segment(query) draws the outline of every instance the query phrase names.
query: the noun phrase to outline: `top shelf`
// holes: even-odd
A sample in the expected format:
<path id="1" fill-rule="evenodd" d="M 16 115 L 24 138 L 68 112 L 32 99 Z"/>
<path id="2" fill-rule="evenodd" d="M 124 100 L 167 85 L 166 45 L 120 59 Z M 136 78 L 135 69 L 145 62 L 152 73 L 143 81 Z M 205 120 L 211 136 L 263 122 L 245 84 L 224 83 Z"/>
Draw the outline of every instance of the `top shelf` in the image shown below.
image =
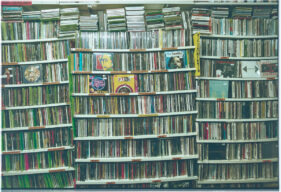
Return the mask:
<path id="1" fill-rule="evenodd" d="M 134 52 L 148 52 L 165 51 L 178 50 L 195 49 L 195 46 L 183 46 L 181 47 L 162 48 L 158 48 L 140 49 L 93 49 L 77 48 L 73 48 L 72 47 L 71 52 L 104 52 L 102 53 L 107 52 L 121 53 Z"/>
<path id="2" fill-rule="evenodd" d="M 195 2 L 192 0 L 156 0 L 152 1 L 148 0 L 133 0 L 135 1 L 129 0 L 118 0 L 120 1 L 112 0 L 91 0 L 93 1 L 85 0 L 78 0 L 80 1 L 74 0 L 51 0 L 47 1 L 39 0 L 33 0 L 32 3 L 33 5 L 38 4 L 48 4 L 73 5 L 92 5 L 113 4 L 128 4 L 132 5 L 137 4 L 172 4 L 193 5 L 205 5 L 216 6 L 220 6 L 245 5 L 278 5 L 277 2 L 258 2 L 254 3 L 250 2 L 240 2 L 242 3 L 234 2 L 230 3 L 222 2 Z"/>
<path id="3" fill-rule="evenodd" d="M 191 5 L 199 5 L 218 6 L 246 6 L 244 5 L 253 6 L 258 6 L 256 5 L 263 6 L 267 5 L 274 6 L 274 5 L 278 6 L 278 3 L 276 2 L 253 2 L 255 3 L 249 2 L 240 2 L 242 3 L 234 2 L 229 3 L 223 2 L 213 2 L 215 3 L 210 2 L 206 3 L 208 2 L 196 2 L 192 3 L 188 3 Z"/>
<path id="4" fill-rule="evenodd" d="M 276 35 L 270 35 L 256 36 L 252 35 L 252 36 L 234 35 L 224 35 L 212 34 L 210 35 L 200 35 L 200 37 L 207 38 L 218 38 L 233 39 L 278 39 L 278 36 Z"/>
<path id="5" fill-rule="evenodd" d="M 23 43 L 27 43 L 42 42 L 46 42 L 59 41 L 68 40 L 72 40 L 75 38 L 46 38 L 42 39 L 35 39 L 19 40 L 7 40 L 3 41 L 2 39 L 2 44 L 8 44 Z"/>

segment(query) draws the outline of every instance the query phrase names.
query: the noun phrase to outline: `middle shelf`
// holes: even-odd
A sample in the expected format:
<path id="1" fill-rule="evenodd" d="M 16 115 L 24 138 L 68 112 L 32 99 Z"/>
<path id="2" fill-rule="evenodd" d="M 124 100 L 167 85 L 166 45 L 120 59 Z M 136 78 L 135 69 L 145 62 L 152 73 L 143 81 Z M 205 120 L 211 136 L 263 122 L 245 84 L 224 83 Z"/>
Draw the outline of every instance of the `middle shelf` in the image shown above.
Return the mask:
<path id="1" fill-rule="evenodd" d="M 127 157 L 109 158 L 97 158 L 77 159 L 74 161 L 80 163 L 99 162 L 132 162 L 157 161 L 177 160 L 192 159 L 198 159 L 198 155 L 173 155 L 169 156 L 165 156 L 149 157 Z"/>

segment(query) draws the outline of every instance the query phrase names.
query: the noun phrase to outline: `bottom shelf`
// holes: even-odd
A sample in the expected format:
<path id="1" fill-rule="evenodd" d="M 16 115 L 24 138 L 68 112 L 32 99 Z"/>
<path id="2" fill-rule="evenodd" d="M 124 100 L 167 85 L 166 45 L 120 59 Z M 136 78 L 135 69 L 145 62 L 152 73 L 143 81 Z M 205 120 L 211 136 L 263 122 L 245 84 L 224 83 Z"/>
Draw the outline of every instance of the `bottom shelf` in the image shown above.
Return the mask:
<path id="1" fill-rule="evenodd" d="M 14 176 L 21 175 L 38 174 L 50 173 L 63 172 L 68 171 L 72 171 L 76 170 L 72 167 L 59 167 L 57 168 L 51 168 L 37 169 L 33 169 L 22 171 L 8 171 L 2 172 L 2 176 Z"/>
<path id="2" fill-rule="evenodd" d="M 74 185 L 72 185 L 64 187 L 64 189 L 74 189 Z"/>
<path id="3" fill-rule="evenodd" d="M 198 184 L 224 184 L 241 183 L 263 183 L 278 182 L 278 177 L 274 177 L 276 178 L 256 178 L 244 179 L 240 179 L 234 180 L 236 179 L 223 180 L 219 180 L 211 179 L 198 181 Z"/>
<path id="4" fill-rule="evenodd" d="M 75 186 L 74 172 L 72 171 L 68 171 L 64 172 L 61 172 L 43 173 L 31 175 L 16 175 L 4 177 L 2 177 L 2 184 L 1 188 L 4 189 L 57 189 L 64 189 L 62 188 L 69 189 L 74 188 Z"/>
<path id="5" fill-rule="evenodd" d="M 159 183 L 164 182 L 183 181 L 187 181 L 196 180 L 199 178 L 196 176 L 191 176 L 183 175 L 185 176 L 167 177 L 154 178 L 144 179 L 136 179 L 132 180 L 128 179 L 116 180 L 95 180 L 77 181 L 76 184 L 79 185 L 96 185 L 115 184 L 130 184 L 149 183 Z"/>

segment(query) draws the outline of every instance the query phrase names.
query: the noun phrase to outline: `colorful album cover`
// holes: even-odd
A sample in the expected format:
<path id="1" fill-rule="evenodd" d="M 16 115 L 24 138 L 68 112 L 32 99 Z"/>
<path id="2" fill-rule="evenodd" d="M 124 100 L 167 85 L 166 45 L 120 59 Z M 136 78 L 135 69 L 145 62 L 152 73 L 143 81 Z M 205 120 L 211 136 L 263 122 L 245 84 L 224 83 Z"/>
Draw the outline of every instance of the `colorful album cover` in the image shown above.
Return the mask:
<path id="1" fill-rule="evenodd" d="M 39 65 L 25 65 L 21 66 L 22 80 L 23 83 L 38 83 L 42 82 L 43 77 L 42 70 L 42 66 L 41 64 Z"/>
<path id="2" fill-rule="evenodd" d="M 264 60 L 260 61 L 260 69 L 261 77 L 267 77 L 265 78 L 272 77 L 277 77 L 278 71 L 278 60 Z"/>
<path id="3" fill-rule="evenodd" d="M 117 93 L 128 93 L 137 92 L 138 90 L 137 84 L 136 75 L 114 75 L 113 78 L 113 82 L 114 92 Z"/>
<path id="4" fill-rule="evenodd" d="M 258 62 L 259 61 L 241 61 L 241 65 L 242 75 L 243 78 L 248 77 L 260 77 L 260 66 Z"/>
<path id="5" fill-rule="evenodd" d="M 237 63 L 236 65 L 234 61 L 229 61 L 219 60 L 221 61 L 216 61 L 215 64 L 215 72 L 216 77 L 228 77 L 232 78 L 233 77 L 237 77 Z"/>
<path id="6" fill-rule="evenodd" d="M 96 65 L 96 70 L 111 71 L 113 70 L 113 54 L 111 53 L 94 53 L 94 58 L 93 56 L 94 62 Z"/>
<path id="7" fill-rule="evenodd" d="M 11 79 L 16 79 L 15 75 L 14 77 L 13 74 L 15 69 L 14 68 L 5 66 L 5 67 L 2 68 L 2 84 L 10 84 L 12 82 L 14 81 Z"/>
<path id="8" fill-rule="evenodd" d="M 209 83 L 209 92 L 210 98 L 228 98 L 229 85 L 229 81 L 225 80 L 226 81 L 222 80 L 210 80 Z"/>
<path id="9" fill-rule="evenodd" d="M 184 50 L 181 50 L 177 51 L 167 51 L 164 53 L 165 55 L 166 68 L 169 69 L 185 68 L 186 66 L 186 52 Z"/>
<path id="10" fill-rule="evenodd" d="M 105 75 L 89 75 L 89 93 L 104 93 L 108 92 L 108 77 Z"/>

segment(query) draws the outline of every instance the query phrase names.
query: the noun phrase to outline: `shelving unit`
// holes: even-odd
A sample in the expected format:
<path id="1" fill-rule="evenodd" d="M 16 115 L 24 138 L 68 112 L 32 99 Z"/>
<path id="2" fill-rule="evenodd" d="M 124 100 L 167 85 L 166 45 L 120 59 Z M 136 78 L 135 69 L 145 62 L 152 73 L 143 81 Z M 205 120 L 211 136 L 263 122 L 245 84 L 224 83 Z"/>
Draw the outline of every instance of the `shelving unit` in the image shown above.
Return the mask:
<path id="1" fill-rule="evenodd" d="M 260 57 L 255 56 L 239 57 L 235 52 L 236 40 L 243 44 L 241 50 L 241 54 L 256 54 L 255 43 L 251 44 L 252 48 L 246 47 L 250 41 L 264 41 L 268 39 L 278 39 L 277 34 L 269 34 L 260 35 L 261 32 L 266 33 L 264 29 L 269 29 L 269 22 L 255 29 L 251 29 L 253 20 L 257 22 L 263 18 L 255 18 L 251 17 L 247 18 L 232 17 L 216 18 L 212 17 L 213 34 L 207 35 L 204 34 L 200 35 L 201 45 L 201 76 L 196 78 L 198 87 L 197 102 L 198 117 L 196 126 L 198 132 L 197 141 L 199 148 L 198 173 L 198 186 L 204 188 L 269 188 L 278 186 L 278 173 L 274 170 L 278 170 L 278 154 L 277 150 L 278 138 L 278 128 L 276 114 L 278 114 L 278 110 L 273 108 L 261 108 L 262 105 L 278 105 L 278 99 L 277 92 L 278 88 L 276 76 L 272 75 L 268 77 L 254 74 L 258 70 L 248 71 L 248 76 L 243 74 L 244 67 L 248 65 L 245 61 L 249 61 L 248 68 L 252 62 L 256 62 L 258 67 L 261 60 L 277 60 L 277 56 L 273 55 Z M 217 47 L 222 41 L 233 43 L 233 47 L 225 44 L 226 47 Z M 238 21 L 242 25 L 237 25 L 236 28 L 230 24 L 234 20 Z M 223 3 L 222 5 L 231 9 L 235 7 L 235 2 L 231 5 Z M 263 3 L 253 3 L 253 8 L 265 6 Z M 218 53 L 224 56 L 216 56 L 212 50 L 212 49 L 218 49 Z M 214 22 L 220 23 L 221 27 L 215 28 Z M 272 47 L 270 54 L 274 54 L 274 47 Z M 273 87 L 266 88 L 269 82 Z M 234 48 L 234 53 L 228 50 Z M 259 72 L 262 72 L 262 68 L 258 68 Z M 245 32 L 245 28 L 251 32 Z M 236 54 L 236 58 L 230 55 Z M 275 151 L 271 153 L 266 153 L 269 151 Z M 214 4 L 210 9 L 217 5 Z M 235 33 L 241 33 L 236 36 Z M 243 5 L 251 5 L 246 3 Z M 274 3 L 270 6 L 274 7 Z"/>
<path id="2" fill-rule="evenodd" d="M 186 67 L 175 69 L 168 69 L 163 65 L 154 70 L 149 67 L 148 63 L 145 62 L 141 65 L 147 65 L 144 70 L 140 69 L 132 70 L 114 70 L 115 59 L 113 59 L 113 71 L 104 71 L 92 70 L 88 71 L 83 69 L 89 68 L 86 59 L 84 63 L 83 57 L 95 57 L 94 53 L 105 54 L 149 54 L 153 52 L 158 55 L 170 51 L 181 51 L 189 53 L 195 49 L 195 46 L 180 46 L 182 47 L 164 48 L 128 49 L 87 49 L 79 48 L 71 49 L 72 53 L 71 58 L 71 71 L 73 91 L 71 95 L 74 106 L 83 106 L 83 100 L 87 100 L 92 98 L 98 100 L 102 98 L 110 100 L 118 99 L 122 100 L 126 99 L 133 100 L 127 102 L 132 102 L 130 107 L 143 108 L 144 112 L 130 110 L 124 113 L 110 111 L 98 112 L 93 111 L 86 113 L 75 109 L 74 117 L 76 133 L 74 140 L 77 146 L 76 169 L 77 186 L 82 188 L 87 187 L 96 188 L 105 187 L 110 188 L 115 186 L 139 184 L 151 184 L 150 187 L 156 184 L 160 186 L 168 182 L 170 187 L 176 187 L 172 184 L 179 181 L 188 183 L 191 188 L 197 179 L 195 163 L 198 158 L 195 139 L 196 135 L 194 124 L 197 111 L 193 109 L 195 98 L 193 99 L 189 96 L 196 94 L 194 74 L 196 70 L 191 57 Z M 178 74 L 183 75 L 187 82 L 184 87 L 171 89 L 171 87 L 163 89 L 150 87 L 142 91 L 140 90 L 141 80 L 137 77 L 146 75 L 147 78 L 154 76 L 158 78 L 165 75 L 168 79 Z M 138 100 L 159 97 L 164 99 L 157 106 L 164 107 L 163 101 L 170 102 L 168 97 L 176 97 L 186 97 L 190 98 L 184 105 L 189 106 L 187 109 L 179 108 L 172 112 L 168 108 L 160 111 L 155 108 L 154 110 L 145 112 L 146 105 L 139 103 L 133 104 L 134 100 Z M 137 86 L 136 90 L 128 93 L 116 93 L 113 89 L 114 83 L 117 83 L 112 79 L 117 75 L 134 75 Z M 107 83 L 112 87 L 108 90 L 104 91 L 97 91 L 90 93 L 86 90 L 79 90 L 79 86 L 91 86 L 87 80 L 91 76 L 105 76 L 109 79 Z M 177 121 L 179 128 L 167 124 L 165 130 L 154 123 L 163 123 L 168 122 Z M 165 167 L 172 164 L 179 167 L 180 173 L 175 172 L 175 167 L 169 171 L 174 171 L 174 175 L 169 175 Z M 153 164 L 164 170 L 162 173 L 157 169 L 154 174 L 150 173 L 150 168 L 144 168 Z M 116 167 L 108 170 L 102 170 L 106 175 L 110 174 L 111 176 L 103 176 L 96 174 L 95 169 L 104 169 L 111 166 Z M 120 175 L 115 171 L 124 166 L 137 166 L 129 170 L 123 170 L 122 173 L 128 176 Z M 97 150 L 105 150 L 100 154 L 96 154 L 92 147 L 102 142 L 105 148 L 94 147 Z M 98 133 L 99 127 L 91 126 L 91 123 L 98 123 L 104 131 L 108 131 L 108 134 Z M 160 141 L 165 149 L 169 151 L 170 155 L 160 151 L 156 146 L 160 147 Z M 181 142 L 181 148 L 178 144 L 174 149 L 164 145 L 170 143 L 176 145 L 176 141 Z M 109 149 L 116 152 L 105 157 L 103 153 L 107 154 Z M 152 143 L 145 147 L 137 146 L 141 143 Z M 122 155 L 117 152 L 119 144 L 123 146 L 121 151 Z M 147 125 L 148 132 L 144 133 L 141 129 L 145 129 L 145 122 Z M 119 102 L 116 106 L 121 109 L 123 103 Z M 183 152 L 185 147 L 190 148 L 190 152 Z M 145 150 L 142 155 L 134 150 Z M 88 128 L 93 129 L 88 133 L 84 132 Z M 117 143 L 109 148 L 108 143 Z M 131 126 L 132 130 L 128 132 L 125 130 Z M 153 84 L 161 80 L 155 78 Z M 174 105 L 178 105 L 180 101 L 175 101 Z M 140 176 L 140 172 L 147 172 Z M 111 122 L 110 125 L 104 121 Z M 167 173 L 167 176 L 160 176 Z M 157 107 L 152 104 L 152 108 Z M 184 141 L 189 141 L 189 143 L 184 143 Z M 98 177 L 103 177 L 99 179 L 94 179 Z M 134 65 L 130 63 L 126 65 Z"/>
<path id="3" fill-rule="evenodd" d="M 67 47 L 63 50 L 54 49 L 53 43 L 57 43 L 57 48 L 63 44 L 68 44 L 69 39 L 48 38 L 21 40 L 25 34 L 27 35 L 26 31 L 20 31 L 19 28 L 9 31 L 4 31 L 5 22 L 2 20 L 2 33 L 9 33 L 12 39 L 20 38 L 17 40 L 2 40 L 1 44 L 2 48 L 2 72 L 1 76 L 2 80 L 2 104 L 1 108 L 2 122 L 2 189 L 15 188 L 31 188 L 35 189 L 46 188 L 74 188 L 74 172 L 72 152 L 74 150 L 71 119 L 68 87 L 69 87 L 67 62 L 66 55 L 60 54 L 64 52 L 67 54 Z M 23 21 L 17 26 L 26 26 L 25 30 L 31 31 L 31 25 L 28 29 L 29 24 L 38 24 L 36 29 L 38 33 L 48 29 L 42 29 L 47 22 L 49 27 L 58 23 L 58 21 L 37 21 Z M 40 54 L 33 48 L 36 47 L 45 58 L 36 56 Z M 17 53 L 17 56 L 10 54 L 12 52 Z M 15 22 L 10 23 L 6 25 L 13 25 Z M 22 52 L 22 47 L 27 48 Z M 6 52 L 3 51 L 5 45 Z"/>

